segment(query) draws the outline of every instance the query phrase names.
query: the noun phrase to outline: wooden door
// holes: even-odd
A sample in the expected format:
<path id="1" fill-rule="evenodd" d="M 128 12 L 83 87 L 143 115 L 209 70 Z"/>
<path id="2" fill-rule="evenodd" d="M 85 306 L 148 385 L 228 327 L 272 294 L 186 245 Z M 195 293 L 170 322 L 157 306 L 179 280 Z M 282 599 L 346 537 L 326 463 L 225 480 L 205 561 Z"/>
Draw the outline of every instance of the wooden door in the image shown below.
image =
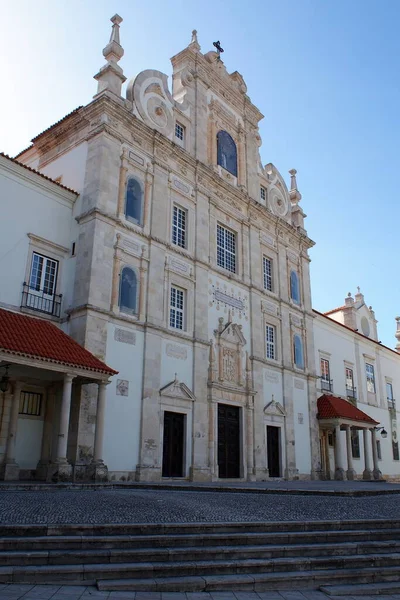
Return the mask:
<path id="1" fill-rule="evenodd" d="M 163 456 L 162 477 L 184 477 L 183 463 L 184 457 L 184 436 L 185 414 L 179 413 L 165 411 L 164 416 Z"/>
<path id="2" fill-rule="evenodd" d="M 218 404 L 218 456 L 219 478 L 240 478 L 240 411 L 239 407 L 228 405 Z"/>
<path id="3" fill-rule="evenodd" d="M 280 456 L 280 436 L 279 427 L 267 426 L 267 446 L 268 468 L 270 477 L 281 477 Z"/>

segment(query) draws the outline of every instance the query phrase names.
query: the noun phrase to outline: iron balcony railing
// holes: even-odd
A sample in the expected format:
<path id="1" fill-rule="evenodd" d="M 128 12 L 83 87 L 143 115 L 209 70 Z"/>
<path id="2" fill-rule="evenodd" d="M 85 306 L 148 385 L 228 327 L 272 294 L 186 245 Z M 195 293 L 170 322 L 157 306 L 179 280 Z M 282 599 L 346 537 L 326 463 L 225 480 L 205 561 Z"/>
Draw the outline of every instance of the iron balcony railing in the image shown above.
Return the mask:
<path id="1" fill-rule="evenodd" d="M 42 290 L 37 290 L 31 287 L 24 281 L 23 286 L 21 305 L 21 308 L 26 308 L 51 315 L 56 317 L 60 317 L 61 309 L 62 295 L 53 294 L 53 295 L 46 293 Z"/>
<path id="2" fill-rule="evenodd" d="M 396 402 L 394 398 L 387 398 L 388 408 L 390 410 L 396 411 Z"/>
<path id="3" fill-rule="evenodd" d="M 333 390 L 333 380 L 331 380 L 323 379 L 322 377 L 320 378 L 321 382 L 321 390 L 326 391 L 332 392 Z"/>
<path id="4" fill-rule="evenodd" d="M 346 392 L 347 398 L 352 399 L 357 399 L 357 392 L 356 387 L 350 387 L 346 386 Z"/>

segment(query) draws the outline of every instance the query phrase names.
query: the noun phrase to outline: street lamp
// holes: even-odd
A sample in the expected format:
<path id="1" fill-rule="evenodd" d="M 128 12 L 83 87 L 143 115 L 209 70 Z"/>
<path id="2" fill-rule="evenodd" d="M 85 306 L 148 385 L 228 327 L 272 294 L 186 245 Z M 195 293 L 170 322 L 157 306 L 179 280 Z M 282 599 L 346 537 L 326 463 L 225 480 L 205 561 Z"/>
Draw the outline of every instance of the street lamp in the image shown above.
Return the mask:
<path id="1" fill-rule="evenodd" d="M 375 427 L 376 432 L 377 431 L 381 431 L 381 437 L 384 439 L 386 439 L 388 435 L 388 434 L 384 427 Z"/>

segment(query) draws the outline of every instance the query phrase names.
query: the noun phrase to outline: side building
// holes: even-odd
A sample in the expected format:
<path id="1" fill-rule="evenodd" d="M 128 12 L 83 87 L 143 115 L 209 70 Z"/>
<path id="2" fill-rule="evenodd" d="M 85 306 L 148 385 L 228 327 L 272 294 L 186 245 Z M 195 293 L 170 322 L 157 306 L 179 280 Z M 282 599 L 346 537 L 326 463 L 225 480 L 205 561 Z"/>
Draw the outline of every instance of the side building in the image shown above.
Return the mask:
<path id="1" fill-rule="evenodd" d="M 323 476 L 327 479 L 399 479 L 400 471 L 396 397 L 400 395 L 400 319 L 397 319 L 397 351 L 384 346 L 379 339 L 376 319 L 373 309 L 365 304 L 364 297 L 359 288 L 354 297 L 349 293 L 342 306 L 323 314 L 315 311 L 314 332 L 315 358 L 319 377 L 317 386 L 322 465 Z"/>

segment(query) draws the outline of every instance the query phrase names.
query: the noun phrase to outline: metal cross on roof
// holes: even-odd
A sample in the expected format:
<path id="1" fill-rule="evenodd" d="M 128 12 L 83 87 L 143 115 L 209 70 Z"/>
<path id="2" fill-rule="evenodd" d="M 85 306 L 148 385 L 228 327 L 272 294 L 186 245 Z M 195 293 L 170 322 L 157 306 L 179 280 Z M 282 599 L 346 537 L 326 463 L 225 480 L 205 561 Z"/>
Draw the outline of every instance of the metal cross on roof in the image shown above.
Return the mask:
<path id="1" fill-rule="evenodd" d="M 213 46 L 216 48 L 218 55 L 219 58 L 220 54 L 224 52 L 224 49 L 221 47 L 220 42 L 219 40 L 215 42 L 213 42 Z"/>

